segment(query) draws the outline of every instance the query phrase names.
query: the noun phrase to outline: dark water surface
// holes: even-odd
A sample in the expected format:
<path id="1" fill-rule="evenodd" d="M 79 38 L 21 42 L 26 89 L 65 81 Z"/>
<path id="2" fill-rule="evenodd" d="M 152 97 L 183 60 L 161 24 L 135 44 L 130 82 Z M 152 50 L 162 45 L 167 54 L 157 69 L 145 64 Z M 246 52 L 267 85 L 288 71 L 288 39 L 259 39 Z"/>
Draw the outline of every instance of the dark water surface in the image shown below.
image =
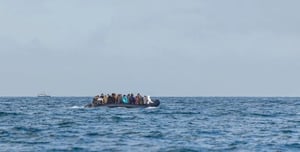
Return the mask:
<path id="1" fill-rule="evenodd" d="M 161 102 L 161 106 L 157 108 L 135 109 L 101 107 L 89 109 L 83 108 L 84 105 L 90 102 L 92 98 L 84 97 L 54 97 L 48 98 L 22 97 L 0 97 L 0 151 L 300 151 L 300 98 L 268 98 L 210 97 L 184 98 L 186 97 L 158 98 Z"/>

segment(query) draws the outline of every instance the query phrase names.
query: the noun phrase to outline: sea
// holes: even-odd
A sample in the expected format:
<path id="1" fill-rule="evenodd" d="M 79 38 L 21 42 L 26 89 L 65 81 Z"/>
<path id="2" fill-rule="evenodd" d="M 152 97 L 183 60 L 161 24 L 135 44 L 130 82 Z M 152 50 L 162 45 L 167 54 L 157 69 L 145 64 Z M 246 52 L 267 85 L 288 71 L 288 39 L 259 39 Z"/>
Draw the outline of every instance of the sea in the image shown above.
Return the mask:
<path id="1" fill-rule="evenodd" d="M 110 108 L 106 107 L 88 108 L 83 107 L 92 101 L 92 97 L 53 97 L 49 98 L 27 97 L 0 97 L 0 151 L 12 152 L 17 151 L 109 151 L 131 151 L 144 152 L 148 151 L 159 152 L 185 152 L 218 151 L 222 152 L 231 151 L 236 151 L 251 152 L 256 151 L 287 152 L 296 152 L 300 151 L 300 98 L 296 97 L 152 97 L 161 101 L 161 105 L 156 108 Z"/>

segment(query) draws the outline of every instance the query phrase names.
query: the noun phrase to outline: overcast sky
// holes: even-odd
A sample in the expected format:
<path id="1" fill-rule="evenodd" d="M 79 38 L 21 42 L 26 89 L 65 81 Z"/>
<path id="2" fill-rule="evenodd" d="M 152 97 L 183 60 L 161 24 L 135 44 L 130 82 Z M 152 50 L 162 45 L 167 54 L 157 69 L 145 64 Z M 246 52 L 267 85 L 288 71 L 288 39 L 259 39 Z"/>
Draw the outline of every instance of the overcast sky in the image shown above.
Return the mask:
<path id="1" fill-rule="evenodd" d="M 41 91 L 45 91 L 54 96 L 92 96 L 100 92 L 109 93 L 113 92 L 122 93 L 129 92 L 147 94 L 154 96 L 300 96 L 300 0 L 166 0 L 39 0 L 26 0 L 20 1 L 0 0 L 0 96 L 34 96 Z"/>

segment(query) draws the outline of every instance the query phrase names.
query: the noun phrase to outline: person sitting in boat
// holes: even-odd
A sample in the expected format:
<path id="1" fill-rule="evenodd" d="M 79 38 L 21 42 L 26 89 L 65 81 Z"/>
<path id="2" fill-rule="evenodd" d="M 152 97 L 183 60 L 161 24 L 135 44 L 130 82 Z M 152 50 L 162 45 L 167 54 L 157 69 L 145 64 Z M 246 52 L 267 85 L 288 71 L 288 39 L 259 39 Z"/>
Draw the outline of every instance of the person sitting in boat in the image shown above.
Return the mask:
<path id="1" fill-rule="evenodd" d="M 101 93 L 100 97 L 104 99 L 104 95 L 105 94 Z"/>
<path id="2" fill-rule="evenodd" d="M 123 94 L 122 101 L 124 104 L 128 104 L 128 99 L 126 95 L 124 95 Z"/>
<path id="3" fill-rule="evenodd" d="M 127 95 L 128 104 L 131 104 L 130 99 L 130 94 Z"/>
<path id="4" fill-rule="evenodd" d="M 103 98 L 102 98 L 98 95 L 94 97 L 93 100 L 92 104 L 95 104 L 93 105 L 98 104 L 102 104 L 103 100 Z"/>
<path id="5" fill-rule="evenodd" d="M 146 104 L 142 95 L 140 95 L 140 102 L 142 105 Z"/>
<path id="6" fill-rule="evenodd" d="M 130 96 L 130 100 L 131 104 L 135 104 L 136 103 L 135 98 L 133 92 Z"/>
<path id="7" fill-rule="evenodd" d="M 115 104 L 116 100 L 115 95 L 115 93 L 113 93 L 111 94 L 112 100 L 112 102 L 110 103 Z"/>
<path id="8" fill-rule="evenodd" d="M 144 104 L 147 104 L 147 96 L 144 96 L 143 98 Z"/>
<path id="9" fill-rule="evenodd" d="M 106 95 L 104 95 L 103 100 L 103 104 L 107 104 L 108 100 L 108 96 Z"/>
<path id="10" fill-rule="evenodd" d="M 122 102 L 122 94 L 118 94 L 117 97 L 117 104 L 121 104 Z"/>
<path id="11" fill-rule="evenodd" d="M 136 104 L 143 104 L 143 97 L 138 93 L 136 97 L 135 96 L 135 100 Z"/>
<path id="12" fill-rule="evenodd" d="M 139 99 L 138 94 L 135 98 L 135 104 L 141 104 L 139 103 L 140 101 L 140 97 Z"/>
<path id="13" fill-rule="evenodd" d="M 108 94 L 107 104 L 112 104 L 114 102 L 114 98 L 110 95 Z"/>
<path id="14" fill-rule="evenodd" d="M 96 95 L 93 99 L 92 104 L 97 104 L 97 101 L 99 97 L 99 95 Z"/>
<path id="15" fill-rule="evenodd" d="M 146 101 L 146 104 L 150 104 L 155 103 L 151 100 L 150 96 L 144 96 L 144 101 Z"/>
<path id="16" fill-rule="evenodd" d="M 103 104 L 103 97 L 99 96 L 97 99 L 97 104 Z"/>

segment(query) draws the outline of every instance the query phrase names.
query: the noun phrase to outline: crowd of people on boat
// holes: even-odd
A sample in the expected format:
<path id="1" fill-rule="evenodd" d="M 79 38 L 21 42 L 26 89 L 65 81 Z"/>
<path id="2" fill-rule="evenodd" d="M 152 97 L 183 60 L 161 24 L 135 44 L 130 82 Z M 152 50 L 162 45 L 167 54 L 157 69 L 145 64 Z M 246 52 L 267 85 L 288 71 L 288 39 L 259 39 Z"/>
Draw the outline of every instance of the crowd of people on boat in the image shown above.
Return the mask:
<path id="1" fill-rule="evenodd" d="M 114 93 L 105 95 L 103 93 L 100 95 L 98 95 L 93 98 L 93 100 L 92 104 L 133 104 L 142 105 L 149 104 L 153 103 L 153 102 L 150 97 L 151 96 L 143 96 L 138 93 L 136 96 L 133 94 L 132 93 L 130 94 L 125 95 L 119 94 Z"/>

